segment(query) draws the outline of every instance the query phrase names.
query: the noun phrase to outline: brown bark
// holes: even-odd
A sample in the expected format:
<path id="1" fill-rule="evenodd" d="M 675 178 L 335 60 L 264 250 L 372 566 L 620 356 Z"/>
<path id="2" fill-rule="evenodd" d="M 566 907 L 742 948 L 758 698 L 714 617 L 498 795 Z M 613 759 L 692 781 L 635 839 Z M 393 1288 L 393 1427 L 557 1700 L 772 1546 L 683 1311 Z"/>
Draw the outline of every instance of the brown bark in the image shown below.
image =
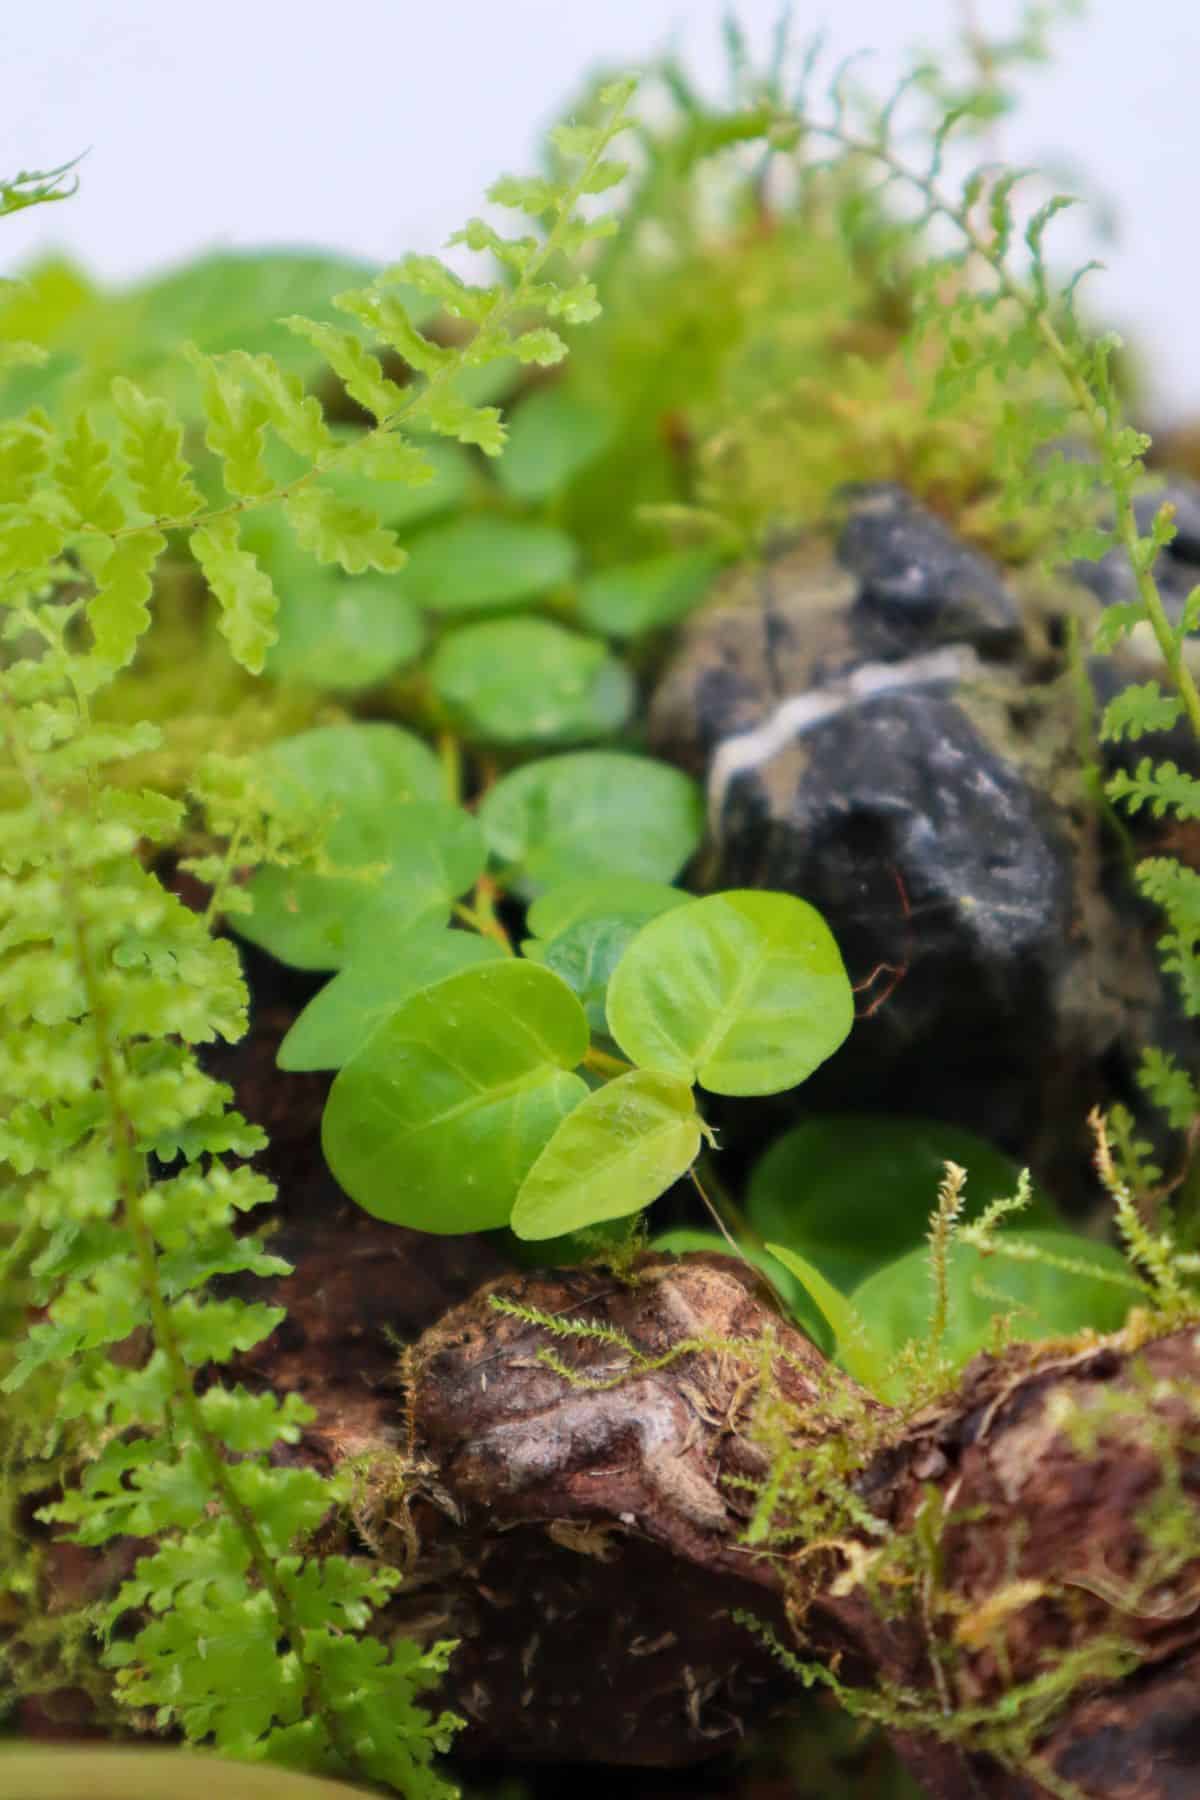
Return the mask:
<path id="1" fill-rule="evenodd" d="M 1124 1800 L 1177 1800 L 1200 1792 L 1200 1336 L 1190 1328 L 1140 1346 L 1128 1335 L 1080 1347 L 1022 1347 L 972 1365 L 956 1392 L 906 1425 L 870 1404 L 779 1316 L 751 1271 L 726 1258 L 646 1259 L 628 1280 L 591 1268 L 498 1278 L 443 1316 L 401 1363 L 375 1329 L 387 1313 L 395 1270 L 411 1265 L 409 1237 L 361 1220 L 357 1250 L 319 1248 L 283 1287 L 294 1347 L 281 1357 L 267 1345 L 262 1373 L 304 1389 L 321 1414 L 299 1453 L 328 1465 L 365 1450 L 389 1451 L 404 1480 L 364 1498 L 363 1525 L 380 1551 L 406 1559 L 411 1577 L 393 1609 L 397 1625 L 461 1639 L 446 1697 L 470 1721 L 463 1748 L 482 1754 L 670 1765 L 703 1759 L 797 1694 L 797 1683 L 731 1613 L 752 1612 L 800 1654 L 874 1702 L 887 1695 L 893 1741 L 934 1796 L 1016 1800 L 1056 1792 Z M 832 1433 L 868 1429 L 873 1446 L 853 1485 L 883 1529 L 849 1531 L 827 1552 L 793 1538 L 783 1553 L 748 1546 L 743 1531 L 769 1464 L 753 1421 L 764 1378 L 789 1407 L 792 1443 L 816 1450 Z M 592 1335 L 553 1335 L 544 1324 L 497 1310 L 494 1301 L 514 1302 Z M 892 1546 L 894 1569 L 874 1593 L 860 1557 Z M 1095 1419 L 1108 1406 L 1108 1422 L 1086 1443 L 1066 1415 Z M 933 1545 L 906 1573 L 895 1546 Z"/>

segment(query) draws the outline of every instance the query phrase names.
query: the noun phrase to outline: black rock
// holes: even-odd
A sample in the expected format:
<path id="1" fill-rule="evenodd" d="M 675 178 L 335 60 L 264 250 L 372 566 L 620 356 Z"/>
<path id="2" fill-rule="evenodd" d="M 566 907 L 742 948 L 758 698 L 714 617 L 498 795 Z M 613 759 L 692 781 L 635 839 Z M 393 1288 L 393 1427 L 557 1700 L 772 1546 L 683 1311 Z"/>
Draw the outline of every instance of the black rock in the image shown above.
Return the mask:
<path id="1" fill-rule="evenodd" d="M 1161 1029 L 1162 988 L 1152 951 L 1153 924 L 1139 905 L 1080 776 L 1074 700 L 1067 682 L 1033 691 L 1034 677 L 1047 675 L 1046 650 L 1026 653 L 1021 609 L 997 573 L 925 514 L 919 521 L 888 493 L 881 512 L 849 521 L 839 557 L 861 571 L 857 582 L 816 553 L 795 550 L 745 574 L 724 600 L 693 618 L 651 704 L 652 746 L 706 779 L 711 845 L 700 875 L 705 887 L 753 886 L 792 892 L 816 905 L 831 925 L 859 993 L 860 1022 L 844 1046 L 790 1102 L 791 1111 L 881 1108 L 943 1118 L 975 1130 L 1034 1167 L 1061 1194 L 1092 1192 L 1085 1118 L 1091 1104 L 1138 1100 L 1134 1073 L 1142 1046 Z M 915 552 L 928 543 L 933 567 L 904 581 L 883 555 L 890 543 Z M 732 1144 L 738 1117 L 722 1121 Z M 884 623 L 890 605 L 903 623 Z"/>
<path id="2" fill-rule="evenodd" d="M 894 484 L 856 484 L 841 491 L 851 511 L 837 545 L 838 561 L 859 580 L 857 633 L 863 649 L 881 657 L 906 655 L 915 647 L 950 642 L 969 644 L 985 657 L 1012 655 L 1021 638 L 1019 611 L 996 571 L 986 560 L 955 537 L 940 520 Z"/>

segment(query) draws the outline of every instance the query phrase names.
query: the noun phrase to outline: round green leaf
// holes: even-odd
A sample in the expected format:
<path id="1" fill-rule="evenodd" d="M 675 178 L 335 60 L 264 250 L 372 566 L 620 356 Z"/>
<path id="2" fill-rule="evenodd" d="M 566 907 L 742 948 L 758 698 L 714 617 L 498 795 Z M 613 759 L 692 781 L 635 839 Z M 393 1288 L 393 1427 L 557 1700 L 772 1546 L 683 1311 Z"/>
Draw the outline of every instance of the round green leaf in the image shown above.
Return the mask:
<path id="1" fill-rule="evenodd" d="M 1094 1273 L 1075 1273 L 1049 1262 L 1014 1260 L 997 1250 L 985 1256 L 969 1244 L 953 1242 L 948 1259 L 948 1323 L 942 1349 L 955 1365 L 994 1344 L 996 1318 L 1008 1318 L 1008 1336 L 1027 1341 L 1074 1333 L 1088 1326 L 1100 1331 L 1119 1330 L 1139 1296 L 1123 1258 L 1109 1246 L 1064 1231 L 1006 1231 L 1002 1243 L 1018 1252 L 1033 1250 L 1094 1269 Z M 928 1340 L 934 1305 L 928 1247 L 922 1247 L 880 1268 L 854 1289 L 851 1299 L 885 1361 L 891 1361 L 907 1343 Z M 875 1386 L 887 1397 L 903 1392 L 903 1374 Z"/>
<path id="2" fill-rule="evenodd" d="M 503 950 L 496 940 L 438 925 L 416 927 L 379 952 L 353 960 L 319 991 L 302 1011 L 280 1045 L 276 1060 L 281 1070 L 302 1071 L 339 1068 L 361 1049 L 372 1034 L 411 994 L 433 986 L 468 966 L 504 958 Z"/>
<path id="3" fill-rule="evenodd" d="M 610 444 L 616 423 L 612 417 L 557 386 L 538 388 L 516 408 L 509 419 L 507 443 L 495 469 L 499 485 L 514 499 L 537 503 L 562 490 Z"/>
<path id="4" fill-rule="evenodd" d="M 606 997 L 609 980 L 624 951 L 645 922 L 644 917 L 618 915 L 580 920 L 550 941 L 537 959 L 561 977 L 582 1000 L 592 1031 L 607 1033 Z"/>
<path id="5" fill-rule="evenodd" d="M 692 897 L 684 891 L 666 884 L 633 876 L 594 876 L 565 881 L 539 896 L 530 906 L 525 923 L 535 937 L 545 940 L 553 939 L 580 921 L 610 916 L 636 917 L 645 921 L 676 906 L 687 903 Z"/>
<path id="6" fill-rule="evenodd" d="M 326 1158 L 341 1187 L 367 1212 L 394 1223 L 445 1235 L 504 1225 L 525 1177 L 565 1116 L 586 1097 L 587 1086 L 573 1070 L 587 1051 L 588 1029 L 580 1003 L 557 977 L 535 965 L 509 959 L 464 971 L 408 999 L 336 1076 L 325 1111 L 322 1136 Z"/>
<path id="7" fill-rule="evenodd" d="M 429 529 L 413 545 L 403 577 L 406 593 L 422 608 L 444 613 L 466 612 L 505 607 L 544 594 L 568 580 L 575 567 L 576 549 L 570 537 L 555 528 L 487 515 L 472 515 Z"/>
<path id="8" fill-rule="evenodd" d="M 656 1198 L 689 1168 L 699 1150 L 701 1132 L 690 1085 L 657 1071 L 630 1070 L 590 1094 L 565 1117 L 525 1177 L 512 1212 L 511 1229 L 525 1240 L 547 1238 L 636 1212 Z"/>
<path id="9" fill-rule="evenodd" d="M 616 751 L 583 751 L 546 758 L 504 776 L 486 795 L 478 813 L 493 855 L 511 867 L 516 885 L 527 898 L 571 878 L 620 874 L 670 882 L 697 847 L 704 829 L 703 803 L 696 785 L 681 772 L 655 761 Z"/>
<path id="10" fill-rule="evenodd" d="M 264 769 L 281 800 L 295 799 L 361 809 L 383 805 L 396 806 L 413 801 L 438 802 L 443 795 L 443 776 L 436 754 L 416 736 L 386 722 L 319 727 L 274 743 L 264 758 Z"/>
<path id="11" fill-rule="evenodd" d="M 452 901 L 476 881 L 486 858 L 477 822 L 458 808 L 411 803 L 394 808 L 349 812 L 332 827 L 326 842 L 327 860 L 350 871 L 344 875 L 270 867 L 258 871 L 248 887 L 254 911 L 235 920 L 238 933 L 287 964 L 312 971 L 339 968 L 355 954 L 385 955 L 402 935 L 419 923 L 446 923 Z"/>
<path id="12" fill-rule="evenodd" d="M 836 944 L 822 917 L 808 904 L 790 895 L 746 890 L 701 898 L 650 921 L 632 942 L 610 980 L 607 1007 L 610 1032 L 629 1058 L 640 1065 L 668 1070 L 719 1094 L 740 1095 L 773 1093 L 799 1084 L 843 1042 L 853 1021 L 853 994 Z"/>
<path id="13" fill-rule="evenodd" d="M 607 735 L 618 730 L 628 717 L 633 697 L 632 677 L 597 638 L 585 637 L 544 619 L 510 618 L 467 626 L 444 637 L 431 662 L 430 673 L 434 688 L 446 706 L 476 735 L 496 743 L 553 743 Z"/>
<path id="14" fill-rule="evenodd" d="M 281 588 L 277 642 L 267 654 L 267 672 L 275 677 L 309 684 L 339 694 L 374 685 L 419 655 L 425 632 L 420 614 L 393 582 L 378 576 L 322 579 L 324 571 L 314 570 L 306 580 Z"/>
<path id="15" fill-rule="evenodd" d="M 671 553 L 642 562 L 602 570 L 588 577 L 580 586 L 578 603 L 581 617 L 589 625 L 608 636 L 623 639 L 674 624 L 694 609 L 709 591 L 722 560 L 707 551 L 694 550 Z"/>
<path id="16" fill-rule="evenodd" d="M 810 1119 L 778 1138 L 754 1166 L 747 1194 L 747 1218 L 763 1239 L 789 1246 L 818 1268 L 835 1286 L 848 1293 L 874 1269 L 923 1243 L 947 1158 L 968 1170 L 963 1218 L 972 1219 L 993 1201 L 1015 1192 L 1019 1168 L 987 1142 L 958 1127 L 930 1120 L 882 1115 L 837 1115 Z M 1056 1214 L 1040 1192 L 1029 1209 L 1015 1216 L 1019 1228 L 1053 1226 Z"/>

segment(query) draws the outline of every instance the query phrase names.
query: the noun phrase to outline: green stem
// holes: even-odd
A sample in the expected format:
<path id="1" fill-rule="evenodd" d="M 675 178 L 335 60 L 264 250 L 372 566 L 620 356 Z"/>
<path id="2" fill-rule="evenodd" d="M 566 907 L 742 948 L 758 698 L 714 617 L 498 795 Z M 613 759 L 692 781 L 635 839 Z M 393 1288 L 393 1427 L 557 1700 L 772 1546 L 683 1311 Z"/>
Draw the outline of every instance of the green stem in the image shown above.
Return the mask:
<path id="1" fill-rule="evenodd" d="M 606 1079 L 612 1079 L 629 1072 L 635 1066 L 629 1062 L 590 1045 L 583 1059 L 583 1066 Z"/>

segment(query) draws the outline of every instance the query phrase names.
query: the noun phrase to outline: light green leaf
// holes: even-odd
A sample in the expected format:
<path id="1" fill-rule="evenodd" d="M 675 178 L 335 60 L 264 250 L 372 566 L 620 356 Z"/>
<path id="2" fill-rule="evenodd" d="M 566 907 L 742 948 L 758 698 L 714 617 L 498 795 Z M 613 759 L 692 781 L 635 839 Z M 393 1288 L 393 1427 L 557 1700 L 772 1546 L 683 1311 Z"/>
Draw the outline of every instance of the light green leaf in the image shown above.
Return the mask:
<path id="1" fill-rule="evenodd" d="M 224 484 L 232 496 L 254 498 L 269 493 L 274 485 L 263 460 L 268 409 L 259 396 L 243 387 L 222 365 L 196 351 L 192 345 L 189 357 L 200 379 L 203 408 L 207 422 L 205 444 L 222 459 Z"/>
<path id="2" fill-rule="evenodd" d="M 478 813 L 493 855 L 509 866 L 518 889 L 529 898 L 554 885 L 578 877 L 623 874 L 664 882 L 672 880 L 697 847 L 703 831 L 703 805 L 696 785 L 680 772 L 654 760 L 614 751 L 586 751 L 545 758 L 506 775 L 487 794 Z"/>
<path id="3" fill-rule="evenodd" d="M 923 1243 L 948 1159 L 969 1171 L 962 1217 L 972 1219 L 990 1203 L 1016 1191 L 1019 1169 L 989 1143 L 958 1127 L 931 1120 L 874 1114 L 812 1117 L 774 1141 L 752 1170 L 746 1200 L 748 1222 L 762 1238 L 787 1244 L 813 1264 L 837 1287 L 848 1292 L 874 1269 Z M 1014 1217 L 1019 1227 L 1052 1226 L 1055 1212 L 1042 1194 L 1036 1192 L 1032 1206 Z"/>
<path id="4" fill-rule="evenodd" d="M 153 591 L 153 577 L 157 561 L 167 542 L 158 531 L 141 531 L 103 547 L 100 558 L 89 558 L 98 586 L 86 607 L 97 656 L 114 670 L 123 668 L 132 660 L 139 640 L 150 624 L 149 601 Z"/>
<path id="5" fill-rule="evenodd" d="M 566 880 L 538 897 L 529 908 L 526 921 L 528 929 L 539 939 L 554 939 L 577 923 L 595 918 L 614 917 L 640 918 L 644 922 L 672 908 L 686 903 L 693 897 L 684 891 L 666 884 L 633 876 L 597 876 Z"/>
<path id="6" fill-rule="evenodd" d="M 623 640 L 676 623 L 702 601 L 711 588 L 722 560 L 709 551 L 694 550 L 671 553 L 642 562 L 603 570 L 585 579 L 579 590 L 579 612 L 585 622 L 606 635 Z"/>
<path id="7" fill-rule="evenodd" d="M 381 423 L 410 404 L 411 396 L 384 376 L 380 363 L 351 332 L 300 316 L 292 316 L 281 321 L 292 331 L 304 338 L 318 350 L 342 381 L 348 394 Z"/>
<path id="8" fill-rule="evenodd" d="M 429 674 L 439 698 L 475 735 L 496 743 L 560 743 L 603 736 L 618 730 L 627 718 L 634 698 L 631 678 L 599 639 L 586 638 L 542 618 L 514 618 L 469 625 L 444 637 L 432 660 Z"/>
<path id="9" fill-rule="evenodd" d="M 342 499 L 330 489 L 311 484 L 289 495 L 283 505 L 299 544 L 324 564 L 337 563 L 350 574 L 359 574 L 369 567 L 384 572 L 394 572 L 404 566 L 407 557 L 392 531 L 382 526 L 372 509 Z"/>
<path id="10" fill-rule="evenodd" d="M 325 1157 L 343 1189 L 368 1212 L 391 1222 L 436 1233 L 459 1233 L 504 1225 L 524 1178 L 561 1121 L 588 1093 L 574 1069 L 587 1050 L 589 1029 L 578 1001 L 558 978 L 531 964 L 507 959 L 464 971 L 407 1000 L 336 1077 L 323 1119 Z"/>
<path id="11" fill-rule="evenodd" d="M 606 999 L 609 979 L 629 944 L 646 922 L 645 916 L 604 915 L 577 921 L 544 945 L 535 940 L 538 961 L 561 977 L 581 999 L 593 1031 L 607 1033 Z M 535 947 L 530 944 L 526 955 Z"/>
<path id="12" fill-rule="evenodd" d="M 264 759 L 264 767 L 281 804 L 331 803 L 343 808 L 389 808 L 415 801 L 435 803 L 442 799 L 443 781 L 437 756 L 422 740 L 392 723 L 370 722 L 317 727 L 274 743 Z"/>
<path id="13" fill-rule="evenodd" d="M 445 923 L 453 900 L 475 882 L 484 865 L 483 841 L 473 817 L 451 806 L 412 803 L 391 809 L 349 811 L 331 828 L 326 845 L 328 861 L 347 870 L 345 875 L 269 867 L 260 870 L 248 887 L 254 912 L 236 919 L 238 933 L 294 967 L 317 970 L 340 968 L 354 956 L 385 957 L 399 938 L 418 924 Z"/>
<path id="14" fill-rule="evenodd" d="M 351 439 L 345 439 L 336 463 L 322 474 L 323 483 L 343 500 L 373 508 L 387 527 L 405 528 L 458 506 L 468 493 L 472 479 L 469 463 L 460 448 L 433 440 L 418 447 L 394 435 L 355 433 Z"/>
<path id="15" fill-rule="evenodd" d="M 668 1070 L 713 1092 L 734 1095 L 774 1093 L 799 1084 L 842 1043 L 853 1021 L 853 994 L 834 939 L 817 911 L 794 896 L 746 890 L 707 897 L 663 915 L 644 926 L 626 952 L 610 981 L 607 1007 L 610 1031 L 627 1056 L 640 1065 Z"/>
<path id="16" fill-rule="evenodd" d="M 154 518 L 187 520 L 200 510 L 203 500 L 192 479 L 190 468 L 182 452 L 182 425 L 166 401 L 143 394 L 129 381 L 118 376 L 111 384 L 112 399 L 123 428 L 121 449 L 139 505 Z"/>
<path id="17" fill-rule="evenodd" d="M 618 1077 L 587 1096 L 566 1116 L 525 1177 L 512 1210 L 511 1229 L 522 1239 L 544 1239 L 633 1213 L 652 1202 L 689 1168 L 699 1151 L 701 1132 L 690 1085 L 655 1071 L 635 1070 Z"/>
<path id="18" fill-rule="evenodd" d="M 112 467 L 107 445 L 96 432 L 86 411 L 80 411 L 64 439 L 55 475 L 59 489 L 72 508 L 77 521 L 106 532 L 117 531 L 125 523 L 125 509 L 111 489 Z"/>
<path id="19" fill-rule="evenodd" d="M 222 360 L 242 386 L 257 398 L 271 426 L 283 443 L 308 462 L 314 462 L 334 448 L 335 440 L 316 397 L 305 393 L 303 383 L 296 373 L 282 367 L 274 357 L 264 353 L 255 355 L 240 350 L 227 353 Z"/>
<path id="20" fill-rule="evenodd" d="M 262 672 L 266 652 L 276 638 L 275 621 L 278 603 L 271 581 L 252 554 L 239 545 L 238 521 L 235 515 L 213 517 L 208 524 L 192 531 L 189 542 L 220 608 L 219 628 L 228 641 L 234 657 L 253 674 Z"/>
<path id="21" fill-rule="evenodd" d="M 616 427 L 614 417 L 577 398 L 559 386 L 540 389 L 521 402 L 508 422 L 508 442 L 496 468 L 497 481 L 508 494 L 520 501 L 539 502 L 563 490 L 610 445 Z"/>
<path id="22" fill-rule="evenodd" d="M 502 959 L 504 952 L 496 940 L 440 926 L 417 926 L 376 954 L 352 961 L 328 982 L 300 1013 L 278 1049 L 277 1062 L 281 1070 L 298 1071 L 339 1068 L 357 1054 L 377 1028 L 413 994 L 435 985 L 467 966 Z"/>
<path id="23" fill-rule="evenodd" d="M 349 693 L 373 685 L 416 658 L 425 639 L 421 616 L 395 585 L 379 577 L 344 578 L 312 570 L 307 578 L 281 590 L 277 641 L 267 659 L 267 673 L 338 693 Z"/>
<path id="24" fill-rule="evenodd" d="M 420 606 L 446 614 L 506 607 L 547 592 L 567 581 L 574 570 L 576 551 L 571 539 L 555 528 L 478 514 L 430 529 L 413 546 L 405 578 L 405 590 Z"/>

